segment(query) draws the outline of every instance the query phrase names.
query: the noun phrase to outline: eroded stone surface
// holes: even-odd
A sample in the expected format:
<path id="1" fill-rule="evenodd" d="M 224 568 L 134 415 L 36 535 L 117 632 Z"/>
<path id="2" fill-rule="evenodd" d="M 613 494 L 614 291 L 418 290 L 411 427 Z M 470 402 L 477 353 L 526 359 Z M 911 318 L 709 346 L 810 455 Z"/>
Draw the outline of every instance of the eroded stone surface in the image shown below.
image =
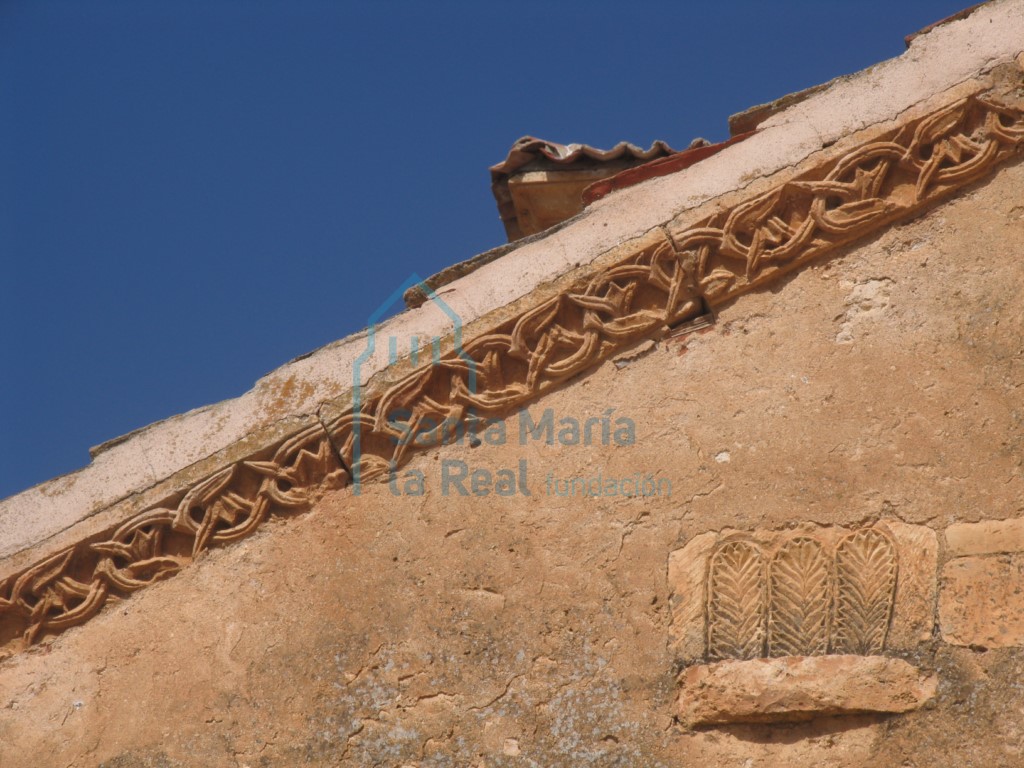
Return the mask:
<path id="1" fill-rule="evenodd" d="M 684 547 L 673 552 L 669 558 L 668 580 L 672 593 L 670 604 L 672 615 L 671 633 L 674 650 L 678 658 L 686 663 L 704 659 L 706 652 L 706 632 L 705 617 L 707 597 L 707 559 L 718 540 L 718 533 L 708 532 L 692 538 Z"/>
<path id="2" fill-rule="evenodd" d="M 1013 510 L 1024 495 L 1018 426 L 1024 359 L 1017 355 L 1023 331 L 1024 165 L 1017 163 L 962 198 L 724 310 L 706 333 L 669 341 L 620 369 L 610 362 L 547 395 L 530 408 L 534 421 L 549 407 L 557 418 L 600 416 L 610 405 L 636 421 L 636 444 L 623 447 L 519 441 L 517 416 L 510 417 L 505 445 L 457 445 L 415 456 L 408 466 L 425 474 L 425 495 L 393 495 L 387 484 L 328 495 L 307 515 L 205 555 L 175 578 L 150 586 L 51 643 L 0 664 L 0 764 L 18 766 L 22 755 L 47 755 L 46 765 L 132 765 L 123 755 L 165 755 L 170 766 L 229 768 L 248 766 L 503 765 L 506 740 L 515 739 L 522 763 L 557 767 L 570 753 L 589 766 L 712 766 L 889 768 L 893 765 L 1019 765 L 1012 713 L 1024 707 L 1019 648 L 980 653 L 939 642 L 941 690 L 930 707 L 889 718 L 857 714 L 799 724 L 751 724 L 688 732 L 675 725 L 677 660 L 669 644 L 669 553 L 704 532 L 860 527 L 893 508 L 906 523 L 945 528 L 967 509 Z M 439 475 L 446 460 L 493 472 L 516 465 L 526 459 L 531 496 L 478 498 L 442 494 Z M 548 495 L 545 478 L 590 477 L 601 471 L 606 478 L 649 474 L 672 481 L 671 496 L 626 498 Z M 888 316 L 864 322 L 850 345 L 834 341 L 853 284 L 882 275 L 893 280 Z"/>
<path id="3" fill-rule="evenodd" d="M 938 537 L 935 531 L 927 526 L 907 524 L 897 520 L 886 520 L 885 525 L 895 539 L 899 553 L 899 575 L 892 618 L 887 639 L 887 647 L 895 652 L 911 652 L 932 639 L 935 620 L 935 609 L 937 597 L 938 563 Z"/>
<path id="4" fill-rule="evenodd" d="M 905 661 L 886 657 L 845 655 L 810 657 L 786 657 L 725 662 L 688 668 L 680 677 L 679 719 L 687 727 L 732 723 L 753 723 L 799 721 L 825 716 L 871 712 L 899 713 L 916 709 L 934 696 L 938 685 L 938 677 L 925 675 Z"/>
<path id="5" fill-rule="evenodd" d="M 945 25 L 915 40 L 912 52 L 828 84 L 824 90 L 772 117 L 755 136 L 688 170 L 612 195 L 591 207 L 582 220 L 548 237 L 518 248 L 449 286 L 444 299 L 466 324 L 515 300 L 578 265 L 592 261 L 624 240 L 636 237 L 683 211 L 747 185 L 750 180 L 782 172 L 863 126 L 882 122 L 948 102 L 952 90 L 966 95 L 978 89 L 971 79 L 998 62 L 1015 59 L 1024 29 L 1024 17 L 1016 1 L 990 4 L 960 23 Z M 0 521 L 10 537 L 0 543 L 0 555 L 12 554 L 174 474 L 286 416 L 307 416 L 322 402 L 345 394 L 355 360 L 366 350 L 365 335 L 361 333 L 289 363 L 260 380 L 245 396 L 175 417 L 115 441 L 85 469 L 48 482 L 0 502 Z M 386 322 L 380 332 L 400 337 L 445 335 L 450 331 L 450 320 L 428 306 L 421 312 L 407 312 Z M 383 369 L 386 353 L 380 350 L 363 368 L 369 373 Z"/>
<path id="6" fill-rule="evenodd" d="M 966 557 L 954 559 L 945 565 L 939 603 L 940 629 L 944 640 L 955 645 L 993 648 L 1024 645 L 1024 555 L 1001 555 L 990 557 Z"/>
<path id="7" fill-rule="evenodd" d="M 947 556 L 952 557 L 1018 552 L 1024 551 L 1024 518 L 1013 518 L 1005 520 L 992 520 L 973 523 L 960 523 L 949 526 L 945 532 Z"/>
<path id="8" fill-rule="evenodd" d="M 418 455 L 407 465 L 426 476 L 424 495 L 395 495 L 382 483 L 359 496 L 331 494 L 302 519 L 206 554 L 177 578 L 156 584 L 38 650 L 6 660 L 0 668 L 0 764 L 69 765 L 130 765 L 211 766 L 503 765 L 512 755 L 524 764 L 638 765 L 867 766 L 1019 765 L 1020 731 L 1012 714 L 1024 708 L 1019 648 L 984 653 L 938 643 L 943 685 L 934 706 L 881 722 L 870 714 L 800 725 L 752 724 L 688 733 L 674 723 L 677 693 L 668 638 L 667 556 L 676 545 L 709 530 L 795 529 L 810 522 L 852 530 L 888 514 L 941 529 L 964 509 L 1015 510 L 1024 494 L 1019 461 L 1024 297 L 1020 291 L 1024 168 L 1018 161 L 926 216 L 869 238 L 801 274 L 724 308 L 706 335 L 667 343 L 621 369 L 609 364 L 549 392 L 536 406 L 579 417 L 598 416 L 611 405 L 637 421 L 637 443 L 629 448 L 517 442 L 448 448 Z M 454 459 L 493 472 L 527 461 L 532 495 L 488 499 L 441 496 L 439 467 Z M 644 473 L 672 480 L 671 496 L 628 499 L 550 495 L 544 477 L 589 477 L 600 471 L 608 478 Z M 864 280 L 892 280 L 884 313 L 863 315 L 850 344 L 836 342 L 842 319 Z M 503 269 L 538 270 L 548 243 Z M 570 261 L 585 253 L 576 230 L 557 243 Z M 812 125 L 794 130 L 820 146 Z M 690 191 L 702 171 L 676 181 Z M 891 93 L 876 87 L 866 98 L 887 99 Z M 723 183 L 720 165 L 703 178 Z M 736 173 L 758 173 L 745 158 Z M 993 59 L 982 45 L 969 54 Z"/>

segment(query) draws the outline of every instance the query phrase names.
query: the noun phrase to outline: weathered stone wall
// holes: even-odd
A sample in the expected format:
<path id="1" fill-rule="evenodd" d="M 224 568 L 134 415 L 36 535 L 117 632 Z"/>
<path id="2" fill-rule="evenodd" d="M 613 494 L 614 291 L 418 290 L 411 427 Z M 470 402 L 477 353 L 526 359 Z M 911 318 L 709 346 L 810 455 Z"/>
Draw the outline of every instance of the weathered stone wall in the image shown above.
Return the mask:
<path id="1" fill-rule="evenodd" d="M 528 409 L 534 423 L 549 409 L 556 423 L 553 444 L 521 437 L 520 415 L 505 420 L 505 439 L 441 447 L 413 457 L 395 482 L 328 494 L 311 513 L 293 521 L 273 520 L 254 536 L 226 549 L 212 549 L 173 580 L 154 585 L 50 642 L 8 659 L 0 666 L 0 766 L 501 766 L 505 765 L 1014 766 L 1022 764 L 1020 675 L 1024 672 L 1020 518 L 1024 513 L 1021 443 L 1024 317 L 1024 165 L 1017 161 L 953 201 L 721 309 L 711 329 L 646 345 L 552 392 Z M 844 535 L 867 527 L 892 536 L 898 568 L 884 648 L 863 658 L 893 685 L 878 692 L 898 712 L 903 685 L 917 708 L 902 714 L 860 713 L 826 702 L 803 723 L 741 723 L 727 701 L 720 724 L 687 728 L 679 710 L 680 681 L 708 665 L 707 598 L 697 599 L 687 615 L 680 573 L 694 572 L 693 589 L 707 589 L 707 553 L 731 536 L 755 541 L 770 554 L 796 534 L 821 540 L 830 564 Z M 660 496 L 553 496 L 559 480 L 651 477 Z M 442 475 L 477 470 L 480 489 L 508 468 L 518 491 L 512 496 L 442 494 Z M 573 445 L 557 439 L 560 419 L 602 418 L 611 407 L 609 444 Z M 841 654 L 799 668 L 826 695 Z M 622 417 L 635 423 L 635 444 L 619 444 L 613 437 Z M 682 556 L 694 541 L 712 542 L 701 557 Z M 902 660 L 916 669 L 910 676 L 879 657 Z M 865 708 L 859 688 L 845 703 Z"/>

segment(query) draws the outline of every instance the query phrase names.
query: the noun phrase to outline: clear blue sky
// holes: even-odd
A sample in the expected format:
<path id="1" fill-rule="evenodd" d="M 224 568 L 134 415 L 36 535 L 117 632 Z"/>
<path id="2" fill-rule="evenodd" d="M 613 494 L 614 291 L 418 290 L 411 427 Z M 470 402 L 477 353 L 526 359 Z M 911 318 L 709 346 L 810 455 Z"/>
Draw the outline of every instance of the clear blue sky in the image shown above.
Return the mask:
<path id="1" fill-rule="evenodd" d="M 728 114 L 902 53 L 904 35 L 960 9 L 971 0 L 861 0 L 845 2 L 494 2 L 329 2 L 236 0 L 0 0 L 0 498 L 88 463 L 88 447 L 176 413 L 243 393 L 260 376 L 296 356 L 362 328 L 369 313 L 413 270 L 424 276 L 504 242 L 486 170 L 522 135 L 608 147 L 623 139 L 645 146 L 657 138 L 684 148 L 692 138 L 724 139 Z"/>

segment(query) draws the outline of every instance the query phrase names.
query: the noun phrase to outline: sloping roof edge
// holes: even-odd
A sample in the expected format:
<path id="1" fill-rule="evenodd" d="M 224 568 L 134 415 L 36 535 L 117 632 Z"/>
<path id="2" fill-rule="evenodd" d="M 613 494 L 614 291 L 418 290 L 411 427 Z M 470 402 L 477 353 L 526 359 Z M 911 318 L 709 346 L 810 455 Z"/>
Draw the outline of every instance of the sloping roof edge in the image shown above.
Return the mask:
<path id="1" fill-rule="evenodd" d="M 762 132 L 692 168 L 609 195 L 564 228 L 516 248 L 448 286 L 444 301 L 465 320 L 464 343 L 479 352 L 494 334 L 515 339 L 521 350 L 534 350 L 556 305 L 560 312 L 596 312 L 617 330 L 582 360 L 595 366 L 619 344 L 631 343 L 757 287 L 835 247 L 941 200 L 1019 151 L 1024 138 L 1024 105 L 1007 102 L 1000 84 L 1020 85 L 1020 69 L 1008 64 L 1020 54 L 1024 35 L 1024 1 L 1001 0 L 917 40 L 915 57 L 901 57 L 850 78 L 772 118 Z M 9 535 L 0 548 L 0 612 L 22 618 L 30 639 L 85 621 L 114 593 L 131 591 L 174 572 L 191 558 L 148 573 L 133 564 L 154 561 L 152 531 L 166 529 L 192 536 L 194 552 L 247 535 L 276 509 L 301 509 L 326 487 L 346 484 L 353 470 L 351 382 L 364 382 L 373 412 L 411 396 L 411 382 L 435 369 L 403 361 L 391 366 L 383 349 L 367 355 L 367 336 L 363 332 L 295 361 L 264 378 L 247 395 L 151 426 L 97 454 L 89 468 L 0 502 L 0 523 Z M 784 200 L 778 190 L 814 196 L 823 176 L 844 185 L 853 208 L 819 211 L 831 224 L 822 241 L 770 240 L 756 257 L 748 252 L 735 269 L 713 255 L 732 241 L 711 238 L 712 229 L 726 234 L 728 220 L 756 226 Z M 880 141 L 900 146 L 918 173 L 915 198 L 875 199 L 842 175 L 863 148 Z M 535 397 L 582 368 L 553 357 L 540 370 L 542 377 L 518 394 L 492 391 L 482 406 L 498 410 Z M 612 286 L 626 264 L 633 275 L 641 264 L 669 297 L 663 308 L 633 306 Z M 383 333 L 444 335 L 448 354 L 452 346 L 449 321 L 427 305 L 383 323 Z M 387 467 L 390 442 L 383 421 L 363 418 L 371 431 L 366 478 Z M 950 140 L 968 135 L 990 148 L 963 161 L 938 151 Z M 217 512 L 229 492 L 247 509 L 242 523 L 231 524 Z M 60 586 L 65 611 L 53 614 L 52 591 Z M 703 254 L 696 262 L 679 260 L 690 251 Z M 92 581 L 79 581 L 92 563 Z M 964 56 L 948 56 L 951 44 Z"/>

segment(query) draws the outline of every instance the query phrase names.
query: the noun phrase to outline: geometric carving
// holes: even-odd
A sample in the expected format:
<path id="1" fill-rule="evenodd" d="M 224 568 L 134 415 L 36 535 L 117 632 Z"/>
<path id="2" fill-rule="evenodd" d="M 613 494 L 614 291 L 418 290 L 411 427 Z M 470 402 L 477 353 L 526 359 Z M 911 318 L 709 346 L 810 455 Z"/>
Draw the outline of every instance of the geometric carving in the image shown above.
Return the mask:
<path id="1" fill-rule="evenodd" d="M 768 656 L 805 656 L 822 655 L 828 653 L 828 624 L 831 605 L 831 568 L 822 546 L 817 540 L 804 535 L 788 540 L 771 559 L 769 581 Z"/>
<path id="2" fill-rule="evenodd" d="M 763 655 L 765 632 L 765 611 L 764 558 L 758 546 L 748 541 L 730 541 L 720 546 L 711 558 L 709 574 L 708 631 L 708 654 L 711 659 L 752 659 Z"/>
<path id="3" fill-rule="evenodd" d="M 887 535 L 876 529 L 865 529 L 848 534 L 838 545 L 836 551 L 836 591 L 831 653 L 872 655 L 882 653 L 892 614 L 898 567 L 895 547 Z"/>

